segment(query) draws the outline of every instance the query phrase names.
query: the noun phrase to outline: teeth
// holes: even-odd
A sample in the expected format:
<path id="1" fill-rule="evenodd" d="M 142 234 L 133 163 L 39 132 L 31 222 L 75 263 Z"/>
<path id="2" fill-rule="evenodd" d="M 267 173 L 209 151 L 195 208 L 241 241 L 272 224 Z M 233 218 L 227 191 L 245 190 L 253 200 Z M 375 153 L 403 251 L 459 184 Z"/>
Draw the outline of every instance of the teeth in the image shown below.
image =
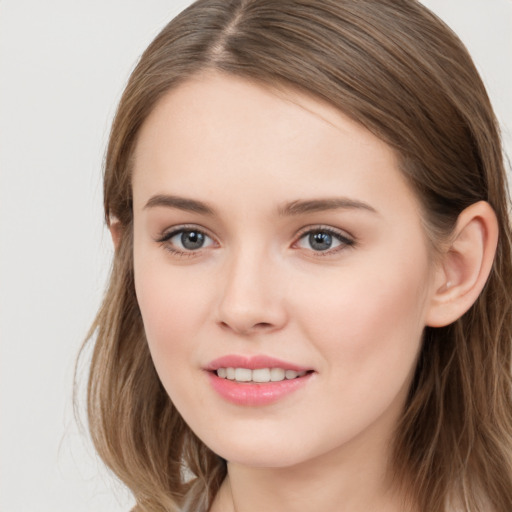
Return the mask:
<path id="1" fill-rule="evenodd" d="M 216 372 L 218 377 L 239 382 L 254 382 L 258 383 L 277 382 L 287 379 L 289 380 L 301 377 L 308 372 L 304 371 L 298 372 L 294 370 L 285 370 L 281 368 L 261 368 L 252 370 L 245 368 L 218 368 Z"/>
<path id="2" fill-rule="evenodd" d="M 274 368 L 270 369 L 270 380 L 274 382 L 276 381 L 280 381 L 285 379 L 285 370 L 284 370 L 280 368 Z"/>
<path id="3" fill-rule="evenodd" d="M 270 369 L 266 368 L 262 368 L 264 369 L 258 369 L 252 370 L 252 380 L 255 382 L 269 382 L 271 379 L 271 374 Z"/>
<path id="4" fill-rule="evenodd" d="M 235 380 L 239 382 L 248 382 L 252 380 L 252 372 L 250 369 L 240 368 L 236 368 L 235 371 Z"/>
<path id="5" fill-rule="evenodd" d="M 285 375 L 286 379 L 293 379 L 297 377 L 299 373 L 293 370 L 286 370 Z"/>

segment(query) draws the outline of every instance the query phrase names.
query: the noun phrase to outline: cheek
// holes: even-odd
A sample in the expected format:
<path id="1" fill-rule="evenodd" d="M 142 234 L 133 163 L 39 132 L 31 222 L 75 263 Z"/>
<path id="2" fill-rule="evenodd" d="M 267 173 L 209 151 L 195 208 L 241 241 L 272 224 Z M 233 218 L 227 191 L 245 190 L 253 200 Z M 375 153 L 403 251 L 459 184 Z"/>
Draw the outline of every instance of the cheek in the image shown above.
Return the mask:
<path id="1" fill-rule="evenodd" d="M 197 347 L 194 341 L 198 337 L 197 333 L 202 323 L 207 307 L 203 307 L 203 297 L 195 280 L 183 277 L 186 272 L 171 272 L 168 265 L 147 264 L 147 261 L 141 261 L 135 264 L 135 287 L 138 301 L 141 312 L 148 345 L 156 371 L 165 389 L 180 412 L 186 416 L 190 416 L 190 404 L 197 404 L 196 382 L 190 378 L 190 365 L 200 367 L 197 358 Z"/>
<path id="2" fill-rule="evenodd" d="M 173 271 L 170 266 L 161 261 L 161 257 L 157 259 L 146 257 L 145 253 L 136 254 L 134 267 L 136 295 L 143 319 L 147 340 L 156 366 L 173 364 L 174 356 L 183 351 L 187 350 L 191 344 L 186 342 L 193 338 L 196 331 L 202 323 L 205 315 L 208 310 L 204 295 L 204 291 L 196 279 L 184 268 Z"/>
<path id="3" fill-rule="evenodd" d="M 340 271 L 341 276 L 334 276 L 322 283 L 311 284 L 309 297 L 311 297 L 311 287 L 315 287 L 314 300 L 301 305 L 300 319 L 302 327 L 320 351 L 329 353 L 337 364 L 328 366 L 353 382 L 362 382 L 366 378 L 369 384 L 385 377 L 386 371 L 394 372 L 398 380 L 408 376 L 414 365 L 419 348 L 424 327 L 424 318 L 428 293 L 428 266 L 426 260 L 406 261 L 402 258 L 392 258 L 393 264 L 385 264 L 383 258 L 380 265 L 376 264 L 356 270 Z M 305 290 L 296 290 L 295 297 L 305 297 Z"/>

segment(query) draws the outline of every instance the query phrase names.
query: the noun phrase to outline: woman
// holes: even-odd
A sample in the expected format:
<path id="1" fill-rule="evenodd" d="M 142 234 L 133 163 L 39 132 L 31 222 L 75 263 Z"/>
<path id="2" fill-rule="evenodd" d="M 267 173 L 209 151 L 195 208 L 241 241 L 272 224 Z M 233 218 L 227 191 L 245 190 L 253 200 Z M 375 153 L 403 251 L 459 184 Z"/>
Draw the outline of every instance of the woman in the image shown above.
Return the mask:
<path id="1" fill-rule="evenodd" d="M 116 249 L 109 290 L 88 338 L 96 338 L 89 383 L 89 419 L 94 442 L 105 463 L 133 490 L 137 510 L 250 511 L 256 510 L 509 511 L 512 505 L 512 465 L 510 237 L 505 173 L 497 124 L 481 80 L 461 42 L 440 20 L 414 0 L 239 0 L 227 1 L 199 0 L 174 19 L 146 50 L 125 88 L 112 129 L 105 167 L 105 212 Z"/>

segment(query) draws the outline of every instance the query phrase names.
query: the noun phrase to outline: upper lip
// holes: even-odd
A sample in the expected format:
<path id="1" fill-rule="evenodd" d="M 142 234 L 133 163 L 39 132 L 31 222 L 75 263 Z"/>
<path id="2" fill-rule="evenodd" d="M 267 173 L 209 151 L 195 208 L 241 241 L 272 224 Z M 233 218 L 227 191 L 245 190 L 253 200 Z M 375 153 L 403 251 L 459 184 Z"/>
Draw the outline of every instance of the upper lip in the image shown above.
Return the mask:
<path id="1" fill-rule="evenodd" d="M 244 368 L 253 370 L 260 368 L 281 368 L 285 370 L 294 370 L 298 372 L 311 370 L 311 368 L 305 367 L 269 356 L 265 355 L 244 356 L 242 355 L 225 355 L 210 362 L 205 369 L 209 371 L 215 371 L 220 368 Z"/>

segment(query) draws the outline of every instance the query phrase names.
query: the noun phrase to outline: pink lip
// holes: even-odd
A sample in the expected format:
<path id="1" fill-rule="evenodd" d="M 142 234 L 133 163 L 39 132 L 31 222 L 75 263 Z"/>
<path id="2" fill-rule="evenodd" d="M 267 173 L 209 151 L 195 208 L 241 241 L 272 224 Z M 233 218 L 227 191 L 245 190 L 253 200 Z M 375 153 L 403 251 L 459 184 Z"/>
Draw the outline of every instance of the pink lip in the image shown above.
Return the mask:
<path id="1" fill-rule="evenodd" d="M 220 368 L 245 368 L 249 369 L 266 368 L 283 368 L 284 370 L 307 371 L 312 369 L 310 368 L 304 367 L 268 356 L 264 355 L 249 356 L 231 355 L 226 355 L 210 362 L 205 369 L 209 371 L 214 371 Z"/>
<path id="2" fill-rule="evenodd" d="M 304 376 L 293 379 L 276 382 L 258 383 L 241 383 L 218 377 L 215 371 L 219 368 L 246 368 L 250 369 L 265 368 L 282 368 L 286 370 L 294 370 L 298 372 L 311 370 L 311 369 L 267 356 L 260 355 L 251 357 L 234 355 L 229 355 L 213 360 L 206 368 L 211 386 L 218 394 L 226 400 L 237 405 L 248 406 L 261 406 L 271 404 L 300 389 L 308 383 L 314 372 L 308 372 Z"/>
<path id="3" fill-rule="evenodd" d="M 223 378 L 218 377 L 215 372 L 208 372 L 210 383 L 215 391 L 225 399 L 237 405 L 250 406 L 261 406 L 273 403 L 279 400 L 307 384 L 313 374 L 309 373 L 301 377 L 293 379 L 276 382 L 258 383 L 240 383 Z"/>

